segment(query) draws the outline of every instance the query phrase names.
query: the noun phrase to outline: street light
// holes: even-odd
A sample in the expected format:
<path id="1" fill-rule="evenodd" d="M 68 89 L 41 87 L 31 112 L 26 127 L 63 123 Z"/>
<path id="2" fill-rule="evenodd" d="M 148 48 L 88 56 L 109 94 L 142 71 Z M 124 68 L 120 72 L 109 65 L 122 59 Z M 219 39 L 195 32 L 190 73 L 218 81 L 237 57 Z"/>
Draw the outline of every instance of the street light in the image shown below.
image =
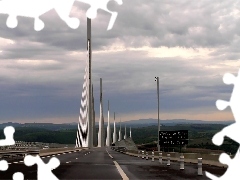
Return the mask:
<path id="1" fill-rule="evenodd" d="M 158 141 L 157 145 L 158 151 L 160 151 L 159 138 L 160 127 L 159 120 L 159 77 L 155 77 L 155 81 L 157 81 L 157 90 L 158 104 Z"/>

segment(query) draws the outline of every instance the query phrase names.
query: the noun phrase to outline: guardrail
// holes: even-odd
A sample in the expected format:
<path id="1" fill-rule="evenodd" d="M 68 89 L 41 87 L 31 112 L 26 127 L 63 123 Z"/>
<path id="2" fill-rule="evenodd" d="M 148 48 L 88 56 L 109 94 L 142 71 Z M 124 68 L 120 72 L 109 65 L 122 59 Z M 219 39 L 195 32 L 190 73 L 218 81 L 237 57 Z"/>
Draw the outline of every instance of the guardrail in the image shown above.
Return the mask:
<path id="1" fill-rule="evenodd" d="M 11 158 L 21 156 L 23 157 L 27 155 L 38 155 L 40 151 L 38 150 L 23 150 L 19 151 L 16 150 L 12 151 L 0 151 L 0 155 L 1 159 L 6 158 Z"/>
<path id="2" fill-rule="evenodd" d="M 202 160 L 202 164 L 226 168 L 228 166 L 219 162 L 219 158 L 220 154 L 209 154 L 191 153 L 187 153 L 169 152 L 160 152 L 162 157 L 160 158 L 166 160 L 167 160 L 168 154 L 170 155 L 171 159 L 171 161 L 179 162 L 180 156 L 184 156 L 184 162 L 187 163 L 198 164 L 198 158 L 201 158 Z M 130 155 L 138 157 L 142 157 L 142 156 L 146 157 L 146 152 L 148 151 L 144 151 L 144 155 L 142 155 L 142 150 L 137 151 L 133 150 L 127 150 L 123 153 Z M 159 159 L 159 153 L 158 151 L 154 151 L 155 156 L 153 156 L 157 159 Z M 149 154 L 153 152 L 151 151 L 147 152 L 149 153 Z M 229 156 L 232 158 L 232 155 Z M 138 153 L 141 152 L 140 154 Z"/>

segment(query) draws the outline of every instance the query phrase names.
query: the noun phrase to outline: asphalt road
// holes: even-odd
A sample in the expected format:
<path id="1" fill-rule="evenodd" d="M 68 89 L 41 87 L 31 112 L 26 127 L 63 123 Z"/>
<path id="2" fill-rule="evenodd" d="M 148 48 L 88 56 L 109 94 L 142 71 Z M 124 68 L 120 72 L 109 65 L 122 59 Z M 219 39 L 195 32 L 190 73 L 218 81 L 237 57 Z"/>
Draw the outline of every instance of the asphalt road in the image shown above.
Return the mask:
<path id="1" fill-rule="evenodd" d="M 54 156 L 58 158 L 61 162 L 60 166 L 53 170 L 53 172 L 59 180 L 66 179 L 113 179 L 111 180 L 120 179 L 147 179 L 176 180 L 190 179 L 199 180 L 203 180 L 208 179 L 203 172 L 203 176 L 197 176 L 197 164 L 185 164 L 185 169 L 180 171 L 178 162 L 171 162 L 170 167 L 167 167 L 165 160 L 162 165 L 157 161 L 152 162 L 150 158 L 147 160 L 136 157 L 131 156 L 114 151 L 109 148 L 106 151 L 106 148 L 94 148 L 89 150 L 83 150 L 79 152 L 62 153 L 54 155 L 42 157 L 42 160 L 46 163 L 48 163 L 49 159 Z M 6 171 L 0 171 L 0 179 L 12 179 L 13 174 L 16 172 L 23 172 L 25 180 L 30 179 L 37 179 L 37 167 L 36 165 L 29 167 L 24 165 L 22 160 L 20 158 L 19 160 L 9 161 L 9 169 Z M 203 166 L 203 171 L 205 171 L 206 170 L 211 173 L 219 176 L 223 174 L 227 169 L 211 166 Z"/>

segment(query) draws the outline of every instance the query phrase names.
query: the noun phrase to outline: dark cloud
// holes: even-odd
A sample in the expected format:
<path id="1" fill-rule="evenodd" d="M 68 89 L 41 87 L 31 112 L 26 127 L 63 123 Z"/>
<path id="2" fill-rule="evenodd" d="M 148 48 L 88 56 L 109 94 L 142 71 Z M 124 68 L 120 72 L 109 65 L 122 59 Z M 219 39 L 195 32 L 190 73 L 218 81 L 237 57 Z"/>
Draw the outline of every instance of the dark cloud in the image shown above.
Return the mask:
<path id="1" fill-rule="evenodd" d="M 138 1 L 123 0 L 123 5 L 119 6 L 113 2 L 109 3 L 108 8 L 119 12 L 117 19 L 112 30 L 107 31 L 110 14 L 100 10 L 96 19 L 92 20 L 92 47 L 93 51 L 92 74 L 94 89 L 96 114 L 99 112 L 99 78 L 103 78 L 104 100 L 104 111 L 106 112 L 106 105 L 109 98 L 112 110 L 123 114 L 131 114 L 150 113 L 156 110 L 156 87 L 155 76 L 160 76 L 160 87 L 161 107 L 163 112 L 178 112 L 188 114 L 193 108 L 202 113 L 203 109 L 215 109 L 215 100 L 220 99 L 228 99 L 233 86 L 226 86 L 222 81 L 223 74 L 227 71 L 236 72 L 237 65 L 227 65 L 229 61 L 237 63 L 239 58 L 238 48 L 240 44 L 239 32 L 239 2 L 231 0 L 217 1 L 164 0 Z M 34 21 L 30 18 L 19 17 L 18 27 L 10 30 L 6 25 L 7 15 L 0 15 L 0 48 L 1 52 L 0 57 L 0 120 L 35 119 L 58 117 L 78 117 L 86 57 L 86 11 L 90 6 L 76 1 L 70 15 L 79 18 L 81 22 L 80 27 L 75 30 L 69 28 L 58 16 L 53 9 L 40 17 L 45 23 L 45 28 L 39 32 L 34 31 Z M 170 49 L 160 49 L 166 46 Z M 171 51 L 174 47 L 176 51 Z"/>

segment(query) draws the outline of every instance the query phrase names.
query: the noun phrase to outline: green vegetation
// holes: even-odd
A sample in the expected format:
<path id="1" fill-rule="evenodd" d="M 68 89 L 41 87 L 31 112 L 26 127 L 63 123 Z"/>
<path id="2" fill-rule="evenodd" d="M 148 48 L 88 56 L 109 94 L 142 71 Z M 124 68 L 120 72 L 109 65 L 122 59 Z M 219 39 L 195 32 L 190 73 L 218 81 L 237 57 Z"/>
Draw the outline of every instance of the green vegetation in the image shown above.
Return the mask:
<path id="1" fill-rule="evenodd" d="M 184 130 L 188 130 L 189 134 L 189 143 L 186 148 L 196 148 L 216 150 L 222 150 L 228 153 L 235 154 L 239 146 L 239 144 L 228 138 L 225 138 L 223 145 L 219 147 L 214 145 L 212 142 L 212 137 L 218 132 L 223 129 L 227 125 L 215 124 L 180 124 L 172 126 L 161 126 L 161 131 Z M 35 126 L 29 127 L 16 127 L 15 130 L 14 138 L 16 141 L 39 142 L 49 143 L 70 144 L 75 144 L 76 134 L 77 128 L 72 129 L 74 128 L 66 129 L 70 127 L 63 128 L 64 126 L 57 130 L 55 129 L 57 128 L 51 129 L 47 127 L 40 126 L 40 128 Z M 144 127 L 132 128 L 132 137 L 134 141 L 137 145 L 141 145 L 145 148 L 154 149 L 156 148 L 156 143 L 158 139 L 157 134 L 157 126 L 152 126 Z M 3 131 L 0 131 L 0 138 L 2 139 L 4 138 Z M 179 151 L 179 147 L 173 147 L 175 151 Z M 127 130 L 127 136 L 129 136 L 129 127 Z M 122 128 L 122 135 L 124 135 L 124 128 Z M 118 135 L 119 128 L 117 128 L 117 133 Z M 97 133 L 99 128 L 96 128 Z"/>

